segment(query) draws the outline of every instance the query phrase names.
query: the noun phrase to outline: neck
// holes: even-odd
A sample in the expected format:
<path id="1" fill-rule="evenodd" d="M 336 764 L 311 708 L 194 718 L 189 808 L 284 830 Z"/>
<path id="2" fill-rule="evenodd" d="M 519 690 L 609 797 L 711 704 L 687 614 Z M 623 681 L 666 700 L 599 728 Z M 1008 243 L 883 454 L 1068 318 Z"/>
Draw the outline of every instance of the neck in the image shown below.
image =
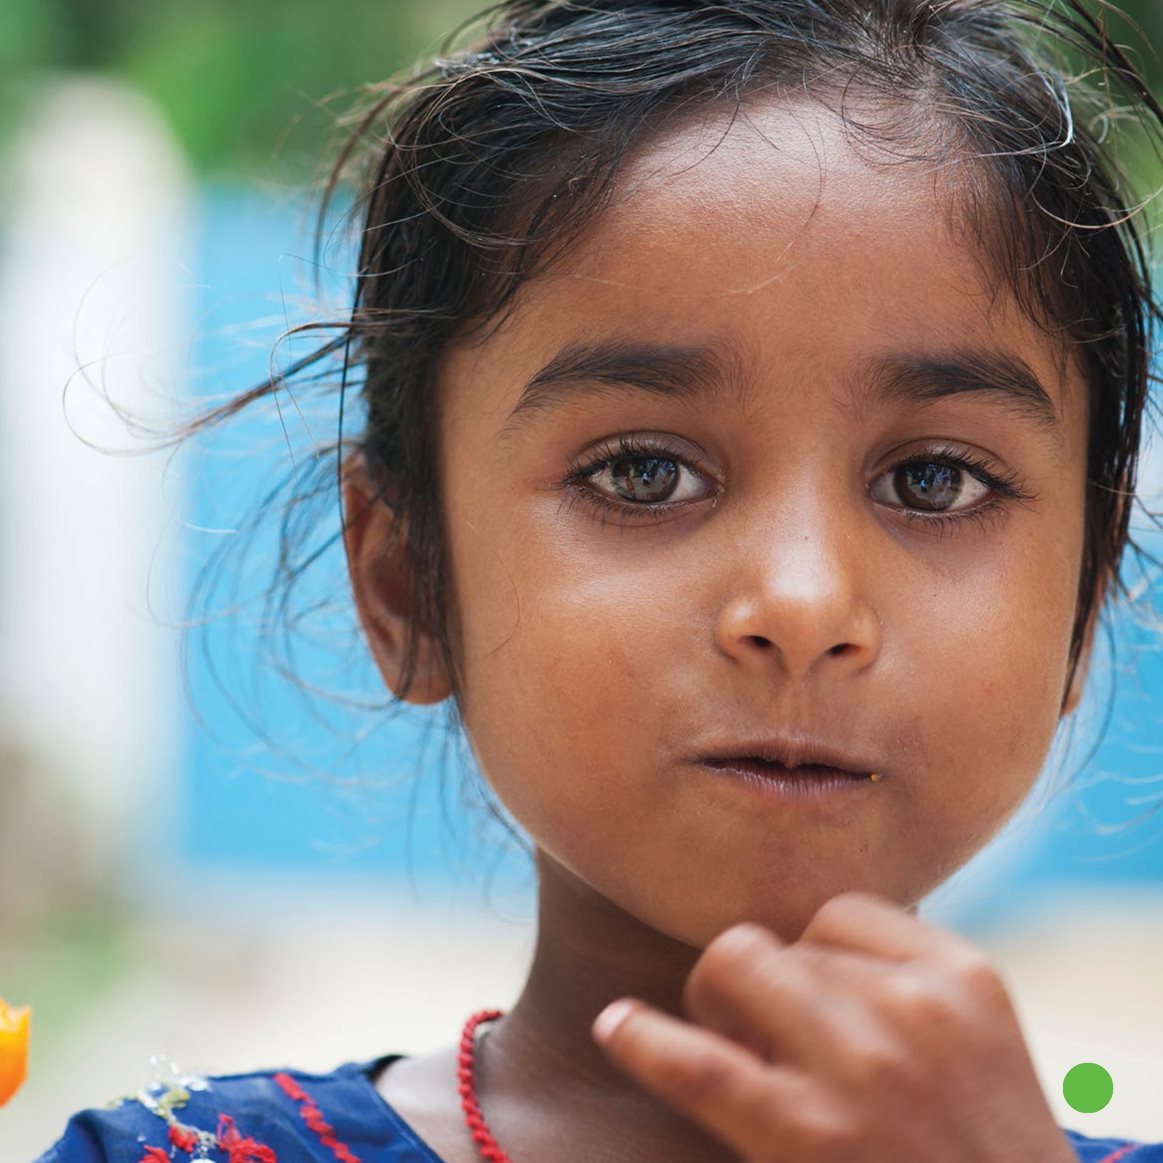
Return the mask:
<path id="1" fill-rule="evenodd" d="M 479 1058 L 479 1084 L 485 1115 L 500 1145 L 516 1159 L 543 1157 L 621 1159 L 714 1160 L 731 1156 L 667 1106 L 643 1091 L 608 1059 L 589 1033 L 594 1019 L 608 1002 L 628 994 L 681 1018 L 682 988 L 701 951 L 657 932 L 622 911 L 539 852 L 538 934 L 533 961 L 523 992 L 509 1013 L 487 1033 Z"/>

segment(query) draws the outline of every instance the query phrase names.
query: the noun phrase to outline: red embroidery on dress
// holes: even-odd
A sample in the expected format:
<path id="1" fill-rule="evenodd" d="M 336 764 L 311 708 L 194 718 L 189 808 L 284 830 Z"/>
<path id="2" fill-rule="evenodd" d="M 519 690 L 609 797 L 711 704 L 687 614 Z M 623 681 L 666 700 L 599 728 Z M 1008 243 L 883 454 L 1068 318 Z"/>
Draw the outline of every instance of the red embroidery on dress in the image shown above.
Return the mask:
<path id="1" fill-rule="evenodd" d="M 1100 1160 L 1100 1163 L 1117 1163 L 1139 1147 L 1142 1144 L 1136 1143 L 1129 1143 Z"/>
<path id="2" fill-rule="evenodd" d="M 145 1153 L 139 1163 L 169 1163 L 169 1158 L 163 1148 L 146 1146 Z"/>
<path id="3" fill-rule="evenodd" d="M 231 1116 L 220 1113 L 217 1133 L 218 1145 L 228 1153 L 228 1163 L 278 1163 L 276 1155 L 272 1148 L 259 1143 L 251 1137 L 242 1137 L 237 1129 Z"/>
<path id="4" fill-rule="evenodd" d="M 199 1136 L 198 1131 L 175 1122 L 169 1125 L 168 1134 L 169 1139 L 172 1144 L 187 1153 L 191 1153 L 199 1143 Z"/>
<path id="5" fill-rule="evenodd" d="M 136 1101 L 152 1114 L 165 1122 L 167 1126 L 167 1138 L 172 1145 L 189 1154 L 201 1149 L 200 1159 L 207 1158 L 207 1152 L 220 1146 L 214 1134 L 183 1124 L 174 1113 L 175 1109 L 186 1108 L 192 1094 L 186 1083 L 195 1081 L 188 1076 L 177 1081 L 169 1083 L 157 1083 L 150 1087 L 118 1101 Z M 156 1160 L 168 1162 L 173 1155 L 160 1154 L 141 1159 L 140 1163 L 151 1163 Z M 151 1092 L 160 1086 L 164 1091 L 158 1095 Z M 148 1148 L 152 1151 L 162 1151 L 162 1148 Z M 204 1083 L 198 1089 L 209 1089 Z"/>
<path id="6" fill-rule="evenodd" d="M 358 1157 L 345 1145 L 337 1139 L 333 1128 L 326 1121 L 320 1109 L 309 1095 L 285 1072 L 274 1073 L 274 1080 L 287 1095 L 300 1105 L 300 1113 L 306 1124 L 319 1138 L 323 1145 L 330 1149 L 339 1163 L 361 1163 Z"/>

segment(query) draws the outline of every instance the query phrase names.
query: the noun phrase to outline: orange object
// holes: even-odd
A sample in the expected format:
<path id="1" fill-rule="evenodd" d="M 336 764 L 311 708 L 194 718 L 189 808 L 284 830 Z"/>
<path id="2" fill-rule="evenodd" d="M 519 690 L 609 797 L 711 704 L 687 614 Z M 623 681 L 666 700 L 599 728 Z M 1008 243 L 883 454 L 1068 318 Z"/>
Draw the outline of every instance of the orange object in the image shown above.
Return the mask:
<path id="1" fill-rule="evenodd" d="M 18 1090 L 26 1077 L 30 1016 L 30 1007 L 10 1008 L 4 1000 L 0 997 L 0 1106 L 4 1105 Z"/>

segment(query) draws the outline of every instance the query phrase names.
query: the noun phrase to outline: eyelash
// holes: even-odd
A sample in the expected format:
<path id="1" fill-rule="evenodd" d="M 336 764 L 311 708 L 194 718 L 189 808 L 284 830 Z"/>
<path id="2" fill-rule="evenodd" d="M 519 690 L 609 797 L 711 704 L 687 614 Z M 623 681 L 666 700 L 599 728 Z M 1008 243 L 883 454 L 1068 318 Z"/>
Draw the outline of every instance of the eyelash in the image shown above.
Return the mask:
<path id="1" fill-rule="evenodd" d="M 647 458 L 664 459 L 698 475 L 695 466 L 663 444 L 647 438 L 619 435 L 615 442 L 587 461 L 571 462 L 561 486 L 565 491 L 563 502 L 569 510 L 576 504 L 586 504 L 596 511 L 603 528 L 610 516 L 620 516 L 623 528 L 630 516 L 661 522 L 674 511 L 694 503 L 689 501 L 633 504 L 611 500 L 583 483 L 611 464 L 624 459 Z M 1003 507 L 1011 503 L 1021 504 L 1035 498 L 1015 472 L 997 473 L 988 462 L 949 446 L 939 446 L 920 454 L 909 456 L 886 469 L 891 473 L 911 464 L 941 465 L 964 470 L 996 494 L 988 500 L 969 509 L 953 514 L 902 508 L 897 509 L 910 524 L 919 523 L 926 531 L 940 536 L 968 527 L 971 522 L 983 526 L 989 517 L 999 515 Z"/>

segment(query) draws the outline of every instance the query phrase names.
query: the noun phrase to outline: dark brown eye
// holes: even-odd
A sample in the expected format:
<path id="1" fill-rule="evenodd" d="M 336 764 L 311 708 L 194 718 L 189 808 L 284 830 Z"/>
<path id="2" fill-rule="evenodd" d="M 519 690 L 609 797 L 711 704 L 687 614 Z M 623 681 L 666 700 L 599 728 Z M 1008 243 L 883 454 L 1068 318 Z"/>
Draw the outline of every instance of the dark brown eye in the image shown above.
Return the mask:
<path id="1" fill-rule="evenodd" d="M 572 464 L 564 484 L 593 502 L 614 509 L 623 516 L 640 511 L 645 515 L 667 513 L 713 497 L 716 491 L 713 479 L 667 445 L 652 439 L 622 434 L 613 441 L 612 447 L 597 453 L 594 460 Z"/>
<path id="2" fill-rule="evenodd" d="M 645 503 L 665 500 L 672 494 L 678 479 L 678 465 L 672 460 L 660 458 L 639 456 L 615 460 L 610 463 L 610 479 L 619 494 L 632 501 Z"/>
<path id="3" fill-rule="evenodd" d="M 911 462 L 896 468 L 893 481 L 898 497 L 911 507 L 933 511 L 948 509 L 959 499 L 963 484 L 963 472 L 956 466 L 938 462 Z"/>

